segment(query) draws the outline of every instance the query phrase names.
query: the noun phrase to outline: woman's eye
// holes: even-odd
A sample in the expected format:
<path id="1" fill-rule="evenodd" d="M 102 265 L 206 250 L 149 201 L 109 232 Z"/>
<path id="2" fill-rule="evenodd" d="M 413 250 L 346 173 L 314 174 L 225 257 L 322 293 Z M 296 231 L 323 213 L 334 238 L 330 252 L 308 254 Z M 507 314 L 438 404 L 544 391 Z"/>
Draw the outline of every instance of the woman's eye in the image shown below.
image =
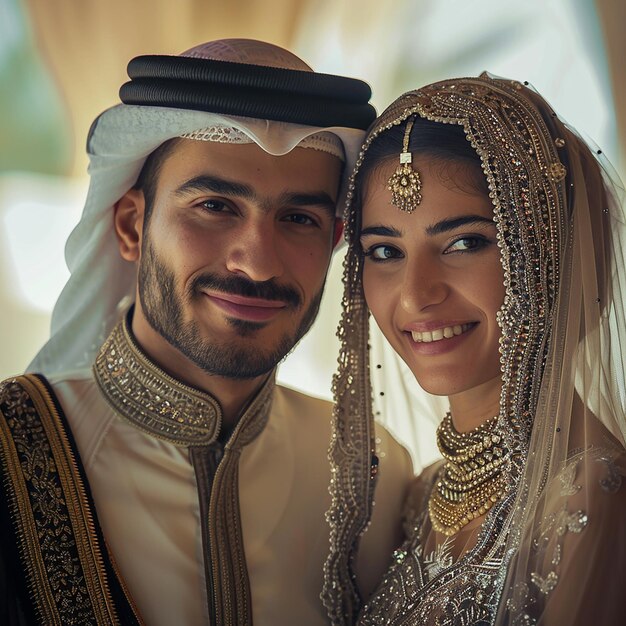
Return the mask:
<path id="1" fill-rule="evenodd" d="M 402 253 L 397 249 L 392 246 L 386 245 L 374 245 L 363 252 L 364 256 L 369 258 L 373 261 L 379 262 L 402 257 Z"/>
<path id="2" fill-rule="evenodd" d="M 458 239 L 448 246 L 444 252 L 445 255 L 451 252 L 472 252 L 483 248 L 491 242 L 482 236 L 466 236 Z"/>

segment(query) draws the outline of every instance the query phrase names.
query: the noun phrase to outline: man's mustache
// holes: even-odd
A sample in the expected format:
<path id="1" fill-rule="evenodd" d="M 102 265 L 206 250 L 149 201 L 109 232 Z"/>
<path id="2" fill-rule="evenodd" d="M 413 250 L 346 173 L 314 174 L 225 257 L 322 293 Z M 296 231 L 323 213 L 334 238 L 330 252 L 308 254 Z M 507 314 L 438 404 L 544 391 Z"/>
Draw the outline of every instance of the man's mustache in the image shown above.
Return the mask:
<path id="1" fill-rule="evenodd" d="M 270 300 L 282 301 L 295 308 L 301 306 L 302 300 L 297 291 L 290 287 L 276 283 L 273 279 L 261 282 L 251 281 L 240 276 L 233 276 L 225 277 L 212 274 L 203 274 L 194 280 L 191 287 L 193 293 L 206 289 L 248 297 Z"/>

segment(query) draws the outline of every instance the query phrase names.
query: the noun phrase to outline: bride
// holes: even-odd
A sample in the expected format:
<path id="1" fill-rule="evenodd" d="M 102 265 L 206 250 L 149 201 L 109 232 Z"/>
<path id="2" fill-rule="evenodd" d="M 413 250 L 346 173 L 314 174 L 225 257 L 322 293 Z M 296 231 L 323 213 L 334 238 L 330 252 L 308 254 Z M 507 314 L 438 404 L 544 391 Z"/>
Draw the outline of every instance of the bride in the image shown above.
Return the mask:
<path id="1" fill-rule="evenodd" d="M 618 624 L 626 617 L 626 487 L 625 418 L 626 324 L 625 214 L 600 160 L 535 91 L 517 82 L 482 76 L 478 78 L 447 80 L 405 94 L 388 107 L 370 130 L 355 171 L 347 207 L 344 311 L 339 331 L 342 347 L 334 388 L 336 403 L 331 460 L 332 473 L 331 552 L 326 564 L 324 598 L 332 624 L 411 624 L 502 624 L 531 625 Z M 359 538 L 370 517 L 377 464 L 375 449 L 369 369 L 368 312 L 426 393 L 448 397 L 449 411 L 441 417 L 436 437 L 441 459 L 416 477 L 406 503 L 404 543 L 390 556 L 390 566 L 376 593 L 364 603 L 357 593 L 353 572 Z"/>

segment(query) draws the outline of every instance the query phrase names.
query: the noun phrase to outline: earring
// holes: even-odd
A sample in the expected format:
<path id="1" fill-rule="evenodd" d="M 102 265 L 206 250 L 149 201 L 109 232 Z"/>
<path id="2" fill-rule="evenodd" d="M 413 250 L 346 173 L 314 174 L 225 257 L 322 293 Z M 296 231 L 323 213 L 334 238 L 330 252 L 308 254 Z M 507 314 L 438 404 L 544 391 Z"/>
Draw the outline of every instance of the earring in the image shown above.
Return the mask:
<path id="1" fill-rule="evenodd" d="M 400 164 L 392 176 L 389 178 L 387 187 L 392 193 L 391 203 L 403 212 L 412 213 L 417 205 L 419 205 L 422 199 L 421 193 L 421 180 L 419 174 L 415 169 L 411 167 L 412 159 L 412 155 L 409 151 L 410 134 L 414 123 L 414 117 L 407 122 L 403 142 L 403 150 L 400 155 Z"/>

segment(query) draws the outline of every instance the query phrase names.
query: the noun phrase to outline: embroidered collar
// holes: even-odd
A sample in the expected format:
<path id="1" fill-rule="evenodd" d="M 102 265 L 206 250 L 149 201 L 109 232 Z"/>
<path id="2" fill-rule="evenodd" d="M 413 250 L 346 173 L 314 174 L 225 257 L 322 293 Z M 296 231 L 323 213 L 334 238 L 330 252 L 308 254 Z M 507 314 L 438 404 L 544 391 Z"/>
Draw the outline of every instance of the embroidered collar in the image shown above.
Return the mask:
<path id="1" fill-rule="evenodd" d="M 107 401 L 121 416 L 143 431 L 174 444 L 184 446 L 201 446 L 213 443 L 219 435 L 222 418 L 222 410 L 217 400 L 211 395 L 181 383 L 163 371 L 147 357 L 134 340 L 126 316 L 118 323 L 102 346 L 93 366 L 95 378 Z M 245 409 L 227 445 L 231 448 L 240 448 L 248 444 L 261 433 L 269 417 L 274 387 L 274 376 L 271 375 Z"/>

